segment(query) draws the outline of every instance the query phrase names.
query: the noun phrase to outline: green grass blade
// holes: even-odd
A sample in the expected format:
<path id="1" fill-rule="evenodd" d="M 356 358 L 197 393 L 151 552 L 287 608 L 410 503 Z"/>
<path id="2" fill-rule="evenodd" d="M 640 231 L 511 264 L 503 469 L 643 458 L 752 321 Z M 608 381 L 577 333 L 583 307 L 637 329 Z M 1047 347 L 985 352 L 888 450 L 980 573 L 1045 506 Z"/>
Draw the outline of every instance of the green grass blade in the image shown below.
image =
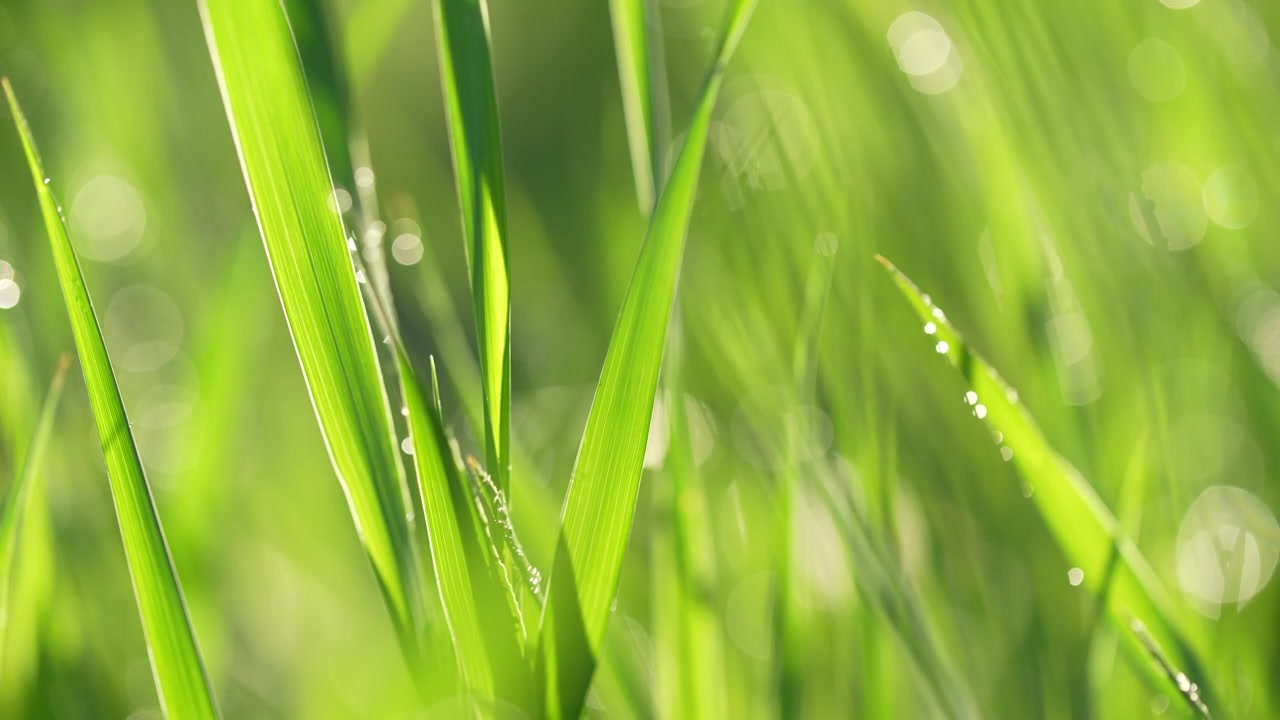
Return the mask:
<path id="1" fill-rule="evenodd" d="M 457 658 L 460 674 L 466 687 L 481 700 L 492 698 L 494 692 L 493 677 L 472 590 L 472 572 L 485 570 L 472 567 L 463 535 L 465 528 L 461 523 L 468 521 L 466 491 L 461 485 L 456 472 L 448 472 L 453 458 L 448 446 L 442 421 L 435 409 L 427 400 L 403 351 L 397 347 L 397 362 L 405 393 L 414 465 L 419 483 L 423 517 L 426 525 L 441 601 Z"/>
<path id="2" fill-rule="evenodd" d="M 154 678 L 163 711 L 171 718 L 216 718 L 217 710 L 182 594 L 103 339 L 76 254 L 32 136 L 8 79 L 2 82 L 29 163 L 43 215 L 108 470 L 111 491 L 140 616 L 149 651 Z"/>
<path id="3" fill-rule="evenodd" d="M 510 298 L 503 160 L 485 0 L 436 0 L 434 7 L 443 88 L 471 282 L 484 399 L 486 462 L 502 490 L 508 488 L 510 431 Z"/>
<path id="4" fill-rule="evenodd" d="M 756 2 L 740 0 L 732 12 L 685 141 L 652 218 L 609 347 L 589 415 L 563 509 L 563 539 L 556 556 L 544 622 L 552 621 L 554 629 L 543 641 L 576 635 L 558 636 L 574 618 L 562 605 L 576 600 L 588 653 L 598 653 L 604 637 L 636 506 L 644 454 L 668 326 L 683 253 L 684 242 L 712 116 L 726 64 L 743 34 Z M 549 671 L 563 685 L 562 662 L 568 649 L 560 645 Z M 571 697 L 561 711 L 568 713 L 576 699 Z M 563 597 L 572 591 L 577 598 Z"/>
<path id="5" fill-rule="evenodd" d="M 58 365 L 43 404 L 31 442 L 15 475 L 15 479 L 0 510 L 0 669 L 3 669 L 4 630 L 9 621 L 8 612 L 9 587 L 19 531 L 31 488 L 42 468 L 42 464 L 65 383 L 65 376 L 70 364 L 70 356 L 64 356 Z"/>
<path id="6" fill-rule="evenodd" d="M 1053 450 L 1014 392 L 982 357 L 972 351 L 941 310 L 889 261 L 878 258 L 924 323 L 924 331 L 933 349 L 964 375 L 972 394 L 966 396 L 974 411 L 1001 440 L 1000 453 L 1012 461 L 1032 492 L 1032 498 L 1069 563 L 1083 571 L 1083 586 L 1096 596 L 1106 590 L 1105 610 L 1125 632 L 1136 621 L 1144 627 L 1152 640 L 1168 654 L 1170 662 L 1198 678 L 1205 677 L 1195 650 L 1193 628 L 1176 614 L 1163 583 L 1133 542 L 1122 533 L 1113 514 L 1089 484 L 1068 461 Z M 1135 647 L 1133 634 L 1129 634 L 1130 647 Z"/>
<path id="7" fill-rule="evenodd" d="M 422 624 L 415 619 L 420 607 L 414 553 L 406 512 L 406 489 L 374 346 L 341 220 L 327 204 L 332 188 L 315 115 L 311 108 L 299 60 L 282 5 L 272 0 L 207 0 L 200 3 L 207 40 L 250 196 L 286 318 L 325 441 L 348 500 L 353 518 L 411 663 L 417 660 Z"/>
<path id="8" fill-rule="evenodd" d="M 662 52 L 654 26 L 657 20 L 653 0 L 610 0 L 610 14 L 628 139 L 638 202 L 645 214 L 650 211 L 664 175 L 662 164 L 665 160 L 661 137 L 665 128 L 665 103 Z"/>

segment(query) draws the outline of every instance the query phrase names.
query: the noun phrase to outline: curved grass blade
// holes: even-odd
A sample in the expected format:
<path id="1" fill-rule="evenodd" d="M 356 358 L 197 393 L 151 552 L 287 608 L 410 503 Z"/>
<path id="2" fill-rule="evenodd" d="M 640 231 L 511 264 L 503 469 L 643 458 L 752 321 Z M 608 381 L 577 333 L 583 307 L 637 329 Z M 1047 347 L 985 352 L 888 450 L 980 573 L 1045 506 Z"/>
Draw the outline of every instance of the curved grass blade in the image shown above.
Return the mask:
<path id="1" fill-rule="evenodd" d="M 162 710 L 171 718 L 216 718 L 218 713 L 173 565 L 88 291 L 60 209 L 54 198 L 30 130 L 7 78 L 3 86 L 27 156 L 50 241 L 108 471 L 109 482 Z"/>
<path id="2" fill-rule="evenodd" d="M 640 207 L 646 214 L 652 209 L 655 197 L 663 181 L 665 153 L 662 147 L 667 129 L 664 67 L 659 33 L 653 30 L 658 20 L 653 0 L 610 0 L 610 13 L 623 105 L 637 197 Z"/>
<path id="3" fill-rule="evenodd" d="M 491 57 L 486 0 L 436 0 L 434 5 L 441 74 L 472 289 L 484 403 L 486 460 L 501 490 L 508 489 L 510 454 L 510 297 L 502 147 Z"/>
<path id="4" fill-rule="evenodd" d="M 924 331 L 935 350 L 963 375 L 971 390 L 968 399 L 974 411 L 1000 439 L 1002 456 L 1012 461 L 1032 492 L 1032 497 L 1061 550 L 1072 565 L 1083 571 L 1083 586 L 1096 596 L 1106 591 L 1105 608 L 1118 627 L 1129 630 L 1135 621 L 1141 623 L 1149 637 L 1168 654 L 1170 664 L 1187 669 L 1194 676 L 1204 678 L 1203 665 L 1197 658 L 1194 629 L 1176 615 L 1164 585 L 1134 543 L 1120 531 L 1117 520 L 1096 492 L 1071 464 L 1052 449 L 1028 412 L 1019 404 L 1017 394 L 982 357 L 972 351 L 941 310 L 889 261 L 877 256 L 924 324 Z M 1129 648 L 1148 654 L 1133 634 L 1128 634 Z"/>
<path id="5" fill-rule="evenodd" d="M 653 215 L 609 347 L 589 415 L 563 509 L 563 529 L 556 555 L 544 618 L 543 641 L 556 647 L 546 658 L 548 679 L 556 689 L 559 714 L 576 717 L 592 670 L 593 660 L 604 639 L 637 501 L 644 454 L 687 229 L 712 116 L 725 67 L 742 36 L 756 3 L 752 0 L 738 0 L 731 13 L 684 144 Z M 563 644 L 585 641 L 584 647 Z"/>
<path id="6" fill-rule="evenodd" d="M 332 185 L 296 49 L 282 5 L 274 0 L 201 0 L 200 5 L 206 36 L 248 189 L 282 305 L 322 433 L 363 544 L 370 559 L 416 679 L 423 683 L 419 665 L 424 644 L 417 562 L 407 517 L 406 488 L 374 345 L 341 221 L 336 211 L 327 205 Z"/>
<path id="7" fill-rule="evenodd" d="M 66 374 L 70 364 L 70 355 L 64 355 L 59 362 L 47 393 L 29 446 L 15 475 L 15 479 L 0 510 L 0 671 L 4 667 L 4 630 L 9 621 L 8 610 L 9 588 L 19 532 L 32 486 L 40 472 L 51 432 L 55 415 L 61 399 Z"/>

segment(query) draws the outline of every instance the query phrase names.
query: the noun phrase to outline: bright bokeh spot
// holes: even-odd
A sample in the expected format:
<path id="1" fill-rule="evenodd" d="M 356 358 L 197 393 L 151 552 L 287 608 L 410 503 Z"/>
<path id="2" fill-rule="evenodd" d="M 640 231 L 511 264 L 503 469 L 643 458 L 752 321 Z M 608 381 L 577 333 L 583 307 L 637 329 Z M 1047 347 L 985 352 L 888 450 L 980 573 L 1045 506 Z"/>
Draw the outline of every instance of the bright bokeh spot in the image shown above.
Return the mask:
<path id="1" fill-rule="evenodd" d="M 9 278 L 0 278 L 0 309 L 10 309 L 14 307 L 18 304 L 21 294 L 21 289 L 15 281 Z"/>
<path id="2" fill-rule="evenodd" d="M 926 94 L 938 94 L 950 89 L 959 81 L 963 66 L 951 38 L 938 20 L 922 12 L 912 11 L 899 16 L 890 26 L 887 33 L 887 38 L 900 69 L 909 77 L 909 81 L 916 90 Z"/>
<path id="3" fill-rule="evenodd" d="M 1178 51 L 1166 42 L 1157 38 L 1148 38 L 1137 45 L 1130 54 L 1128 61 L 1128 71 L 1131 83 L 1140 96 L 1152 102 L 1167 102 L 1181 95 L 1186 85 L 1186 71 Z"/>
<path id="4" fill-rule="evenodd" d="M 121 289 L 112 297 L 102 318 L 104 336 L 113 361 L 122 369 L 134 372 L 151 372 L 165 365 L 178 354 L 184 334 L 184 322 L 178 306 L 165 292 L 151 286 L 135 285 Z"/>
<path id="5" fill-rule="evenodd" d="M 1250 172 L 1241 165 L 1230 165 L 1217 170 L 1210 175 L 1205 184 L 1203 192 L 1203 204 L 1208 217 L 1217 225 L 1230 229 L 1242 229 L 1248 227 L 1254 220 L 1257 214 L 1259 205 L 1259 195 L 1257 186 Z"/>
<path id="6" fill-rule="evenodd" d="M 1179 585 L 1200 611 L 1212 617 L 1217 617 L 1222 606 L 1234 603 L 1241 607 L 1269 582 L 1280 558 L 1280 525 L 1271 511 L 1258 497 L 1240 487 L 1214 486 L 1203 492 L 1194 502 L 1183 519 L 1177 537 L 1177 574 Z"/>
<path id="7" fill-rule="evenodd" d="M 1188 167 L 1174 163 L 1152 165 L 1142 173 L 1141 193 L 1130 196 L 1130 210 L 1131 220 L 1140 235 L 1150 243 L 1164 246 L 1171 250 L 1185 250 L 1202 241 L 1209 223 L 1202 198 L 1202 189 L 1199 179 Z"/>
<path id="8" fill-rule="evenodd" d="M 72 202 L 68 219 L 71 229 L 71 236 L 80 255 L 101 262 L 111 262 L 122 260 L 137 248 L 142 240 L 146 225 L 146 211 L 142 197 L 132 185 L 119 177 L 103 174 L 88 180 L 77 192 Z"/>

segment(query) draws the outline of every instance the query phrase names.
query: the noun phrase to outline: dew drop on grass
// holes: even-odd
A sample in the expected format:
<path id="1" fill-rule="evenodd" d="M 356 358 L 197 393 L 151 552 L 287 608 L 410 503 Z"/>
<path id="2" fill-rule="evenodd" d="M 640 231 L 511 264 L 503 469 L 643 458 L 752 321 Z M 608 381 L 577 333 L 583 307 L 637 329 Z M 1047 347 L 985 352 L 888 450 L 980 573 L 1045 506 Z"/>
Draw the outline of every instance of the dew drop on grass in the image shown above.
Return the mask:
<path id="1" fill-rule="evenodd" d="M 367 275 L 363 269 L 358 269 L 355 274 L 356 279 L 358 283 L 363 284 L 367 283 Z"/>
<path id="2" fill-rule="evenodd" d="M 1014 454 L 1011 448 L 1006 446 L 1001 448 L 1000 452 L 1003 460 L 1007 462 L 1012 460 Z"/>
<path id="3" fill-rule="evenodd" d="M 965 400 L 970 406 L 977 404 L 978 398 L 977 393 L 971 390 L 966 392 L 965 396 Z"/>
<path id="4" fill-rule="evenodd" d="M 924 329 L 925 334 L 932 335 L 936 333 L 937 328 L 936 324 L 930 321 L 925 324 Z"/>
<path id="5" fill-rule="evenodd" d="M 938 341 L 935 347 L 936 352 L 944 355 L 948 352 L 949 348 L 949 344 L 945 341 Z"/>
<path id="6" fill-rule="evenodd" d="M 401 448 L 404 453 L 411 456 L 414 455 L 414 449 L 411 437 L 407 437 L 402 440 L 401 444 Z"/>
<path id="7" fill-rule="evenodd" d="M 1068 580 L 1071 586 L 1078 586 L 1084 581 L 1084 574 L 1083 570 L 1077 567 L 1073 567 L 1068 572 Z"/>
<path id="8" fill-rule="evenodd" d="M 981 404 L 979 404 L 974 407 L 974 412 L 975 416 L 979 419 L 984 419 L 987 414 L 987 410 L 985 406 Z"/>

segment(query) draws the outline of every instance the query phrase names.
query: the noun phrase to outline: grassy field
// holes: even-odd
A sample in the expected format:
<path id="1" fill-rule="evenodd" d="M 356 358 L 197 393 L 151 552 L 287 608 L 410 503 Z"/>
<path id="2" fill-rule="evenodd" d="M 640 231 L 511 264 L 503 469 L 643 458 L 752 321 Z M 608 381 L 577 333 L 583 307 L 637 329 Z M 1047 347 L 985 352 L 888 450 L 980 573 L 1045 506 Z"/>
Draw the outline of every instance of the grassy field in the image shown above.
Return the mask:
<path id="1" fill-rule="evenodd" d="M 9 0 L 0 11 L 0 370 L 0 718 L 1008 718 L 1275 717 L 1280 714 L 1280 388 L 1280 94 L 1280 5 L 1240 0 L 1103 1 L 695 0 Z"/>

